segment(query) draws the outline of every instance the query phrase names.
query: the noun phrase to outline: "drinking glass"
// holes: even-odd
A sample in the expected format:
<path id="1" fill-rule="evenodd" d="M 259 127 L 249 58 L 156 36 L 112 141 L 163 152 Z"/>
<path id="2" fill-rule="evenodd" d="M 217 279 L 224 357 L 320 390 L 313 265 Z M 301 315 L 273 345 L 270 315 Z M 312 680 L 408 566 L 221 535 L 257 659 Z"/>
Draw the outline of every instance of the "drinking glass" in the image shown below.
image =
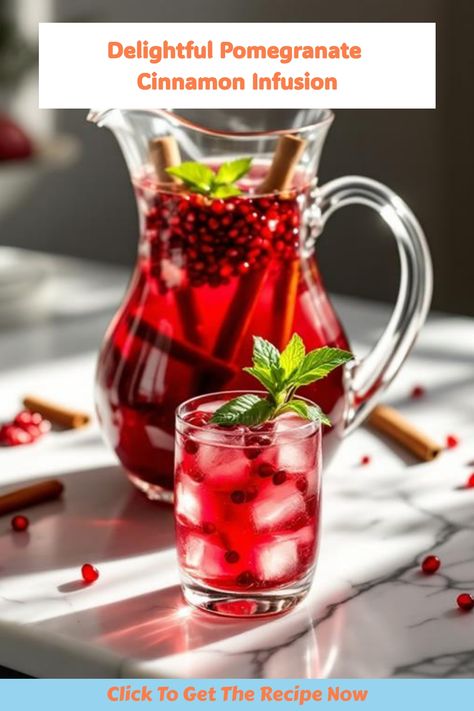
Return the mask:
<path id="1" fill-rule="evenodd" d="M 175 487 L 175 515 L 178 559 L 185 600 L 196 607 L 222 615 L 246 617 L 279 613 L 289 609 L 305 596 L 309 589 L 314 572 L 319 534 L 321 475 L 321 426 L 290 412 L 256 427 L 214 425 L 210 423 L 212 412 L 242 391 L 208 394 L 187 400 L 176 411 Z"/>

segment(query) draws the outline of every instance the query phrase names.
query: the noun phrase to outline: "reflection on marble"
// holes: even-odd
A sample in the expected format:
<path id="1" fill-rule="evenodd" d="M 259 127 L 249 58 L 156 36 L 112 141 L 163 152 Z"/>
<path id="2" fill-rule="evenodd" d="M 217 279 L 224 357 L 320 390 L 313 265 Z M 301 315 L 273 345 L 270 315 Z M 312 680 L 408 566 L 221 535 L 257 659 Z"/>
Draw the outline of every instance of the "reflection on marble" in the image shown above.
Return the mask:
<path id="1" fill-rule="evenodd" d="M 430 464 L 420 464 L 363 428 L 349 438 L 325 478 L 322 547 L 313 587 L 305 602 L 285 616 L 246 622 L 217 618 L 189 609 L 181 599 L 176 568 L 171 508 L 150 503 L 134 491 L 102 442 L 96 425 L 79 432 L 55 433 L 33 447 L 0 451 L 2 483 L 7 486 L 52 475 L 65 481 L 65 499 L 30 509 L 31 528 L 27 534 L 12 534 L 8 517 L 0 517 L 0 664 L 35 676 L 210 677 L 471 677 L 474 671 L 474 615 L 458 612 L 454 601 L 460 591 L 474 592 L 474 490 L 461 488 L 474 466 L 474 388 L 473 375 L 474 327 L 469 320 L 437 317 L 429 323 L 414 353 L 387 397 L 436 439 L 454 431 L 462 444 Z M 76 406 L 91 409 L 94 354 L 87 349 L 72 356 L 63 351 L 56 361 L 23 363 L 21 371 L 9 364 L 0 375 L 0 416 L 10 414 L 22 393 L 40 388 L 43 395 L 64 400 L 65 393 Z M 367 346 L 386 317 L 386 310 L 343 302 L 358 348 Z M 433 551 L 443 562 L 438 574 L 428 577 L 419 572 L 419 561 Z M 97 565 L 101 574 L 98 582 L 88 587 L 80 581 L 80 566 L 87 560 Z M 428 389 L 425 399 L 414 401 L 407 396 L 413 384 L 420 382 Z M 361 454 L 371 454 L 373 464 L 358 467 Z"/>

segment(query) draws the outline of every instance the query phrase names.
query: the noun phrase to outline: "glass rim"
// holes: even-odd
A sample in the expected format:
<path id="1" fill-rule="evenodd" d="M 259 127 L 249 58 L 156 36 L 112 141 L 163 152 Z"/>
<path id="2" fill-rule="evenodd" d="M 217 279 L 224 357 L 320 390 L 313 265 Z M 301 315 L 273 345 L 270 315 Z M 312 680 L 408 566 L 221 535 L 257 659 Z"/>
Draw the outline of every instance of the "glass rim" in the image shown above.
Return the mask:
<path id="1" fill-rule="evenodd" d="M 176 426 L 177 433 L 182 434 L 185 427 L 186 432 L 198 432 L 203 431 L 207 428 L 207 423 L 203 425 L 195 424 L 188 422 L 184 418 L 185 411 L 191 403 L 201 400 L 207 401 L 214 399 L 222 399 L 228 396 L 227 399 L 231 399 L 240 395 L 247 394 L 254 394 L 262 396 L 269 394 L 266 391 L 254 389 L 256 390 L 232 390 L 207 393 L 189 398 L 181 403 L 175 410 Z M 322 426 L 321 422 L 317 422 L 310 420 L 302 420 L 299 424 L 291 427 L 279 433 L 273 443 L 266 445 L 256 444 L 243 445 L 247 448 L 256 447 L 263 448 L 291 442 L 300 441 L 311 436 L 316 435 L 321 432 Z M 226 439 L 235 439 L 235 430 L 222 428 L 219 431 L 219 441 L 216 437 L 216 445 L 242 447 L 242 444 L 226 444 Z M 265 432 L 257 429 L 259 425 L 251 427 L 245 426 L 252 432 L 259 434 L 265 434 Z M 312 406 L 317 404 L 307 398 L 301 396 L 297 398 L 303 400 Z M 295 432 L 300 434 L 296 438 L 294 435 Z"/>

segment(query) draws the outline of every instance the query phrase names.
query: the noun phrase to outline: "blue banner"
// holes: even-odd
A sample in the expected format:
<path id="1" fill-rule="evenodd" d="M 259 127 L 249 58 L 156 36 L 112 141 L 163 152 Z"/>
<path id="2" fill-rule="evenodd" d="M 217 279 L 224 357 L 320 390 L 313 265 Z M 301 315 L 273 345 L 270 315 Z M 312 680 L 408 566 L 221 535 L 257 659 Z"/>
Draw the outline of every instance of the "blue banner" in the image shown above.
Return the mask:
<path id="1" fill-rule="evenodd" d="M 324 706 L 383 711 L 414 709 L 444 710 L 456 703 L 470 702 L 474 696 L 474 680 L 375 680 L 353 679 L 315 680 L 298 679 L 272 680 L 176 680 L 172 679 L 140 680 L 111 679 L 91 680 L 12 680 L 0 681 L 0 708 L 19 711 L 41 708 L 75 711 L 113 710 L 125 706 L 151 708 L 153 704 L 165 710 L 175 711 L 187 708 L 202 711 L 215 711 L 222 708 L 246 707 L 257 710 L 280 711 L 291 709 L 313 709 Z"/>

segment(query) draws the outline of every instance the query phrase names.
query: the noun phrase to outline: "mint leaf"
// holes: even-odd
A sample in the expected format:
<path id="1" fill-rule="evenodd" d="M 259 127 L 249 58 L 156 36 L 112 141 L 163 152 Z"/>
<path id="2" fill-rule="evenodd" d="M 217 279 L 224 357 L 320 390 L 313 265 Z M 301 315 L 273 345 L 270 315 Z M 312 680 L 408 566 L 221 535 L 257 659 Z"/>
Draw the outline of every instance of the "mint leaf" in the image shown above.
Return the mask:
<path id="1" fill-rule="evenodd" d="M 214 172 L 206 165 L 196 162 L 184 162 L 177 166 L 166 168 L 167 173 L 179 178 L 196 192 L 208 193 L 211 189 L 214 178 Z"/>
<path id="2" fill-rule="evenodd" d="M 252 162 L 252 158 L 247 157 L 224 163 L 220 166 L 214 180 L 214 184 L 217 186 L 229 185 L 234 183 L 246 174 L 249 170 Z"/>
<path id="3" fill-rule="evenodd" d="M 352 354 L 341 349 L 327 347 L 316 349 L 306 354 L 304 342 L 298 334 L 293 334 L 288 344 L 281 354 L 273 344 L 262 337 L 254 336 L 253 343 L 252 366 L 242 370 L 257 379 L 268 392 L 267 397 L 262 398 L 252 393 L 242 395 L 226 403 L 214 413 L 211 422 L 222 425 L 244 424 L 251 427 L 275 418 L 286 412 L 294 412 L 306 420 L 331 425 L 330 420 L 320 407 L 305 400 L 293 398 L 298 387 L 312 383 L 325 376 L 337 367 L 352 359 Z"/>
<path id="4" fill-rule="evenodd" d="M 299 335 L 294 333 L 288 344 L 281 354 L 280 359 L 280 364 L 283 369 L 286 379 L 297 369 L 302 365 L 305 357 L 305 347 L 303 341 Z"/>
<path id="5" fill-rule="evenodd" d="M 237 424 L 243 424 L 249 426 L 259 425 L 269 419 L 274 409 L 274 405 L 270 400 L 261 398 L 253 394 L 244 394 L 226 403 L 215 411 L 210 421 L 212 423 L 226 426 Z"/>
<path id="6" fill-rule="evenodd" d="M 274 396 L 275 396 L 279 389 L 276 386 L 275 381 L 270 370 L 259 366 L 257 367 L 249 367 L 243 368 L 244 372 L 245 372 L 254 377 Z"/>
<path id="7" fill-rule="evenodd" d="M 230 185 L 221 185 L 211 189 L 210 196 L 216 198 L 221 198 L 225 199 L 225 198 L 233 196 L 239 195 L 243 192 L 236 186 Z"/>
<path id="8" fill-rule="evenodd" d="M 350 352 L 335 348 L 324 347 L 312 351 L 307 354 L 298 370 L 292 378 L 293 382 L 297 387 L 311 383 L 326 376 L 333 370 L 339 366 L 354 358 Z"/>
<path id="9" fill-rule="evenodd" d="M 253 158 L 243 158 L 222 164 L 216 173 L 207 165 L 197 162 L 184 162 L 177 166 L 166 168 L 166 172 L 170 175 L 177 177 L 184 182 L 187 187 L 193 192 L 204 194 L 214 198 L 225 198 L 241 194 L 241 190 L 234 184 L 237 180 L 247 173 L 250 167 Z"/>
<path id="10" fill-rule="evenodd" d="M 297 400 L 291 400 L 284 405 L 280 410 L 280 414 L 283 412 L 293 411 L 301 417 L 310 421 L 319 423 L 320 422 L 326 425 L 331 425 L 331 421 L 318 405 L 311 405 L 305 401 L 296 399 Z"/>
<path id="11" fill-rule="evenodd" d="M 262 337 L 254 336 L 253 341 L 253 360 L 254 366 L 264 368 L 271 370 L 279 370 L 280 366 L 280 352 L 274 345 Z"/>

